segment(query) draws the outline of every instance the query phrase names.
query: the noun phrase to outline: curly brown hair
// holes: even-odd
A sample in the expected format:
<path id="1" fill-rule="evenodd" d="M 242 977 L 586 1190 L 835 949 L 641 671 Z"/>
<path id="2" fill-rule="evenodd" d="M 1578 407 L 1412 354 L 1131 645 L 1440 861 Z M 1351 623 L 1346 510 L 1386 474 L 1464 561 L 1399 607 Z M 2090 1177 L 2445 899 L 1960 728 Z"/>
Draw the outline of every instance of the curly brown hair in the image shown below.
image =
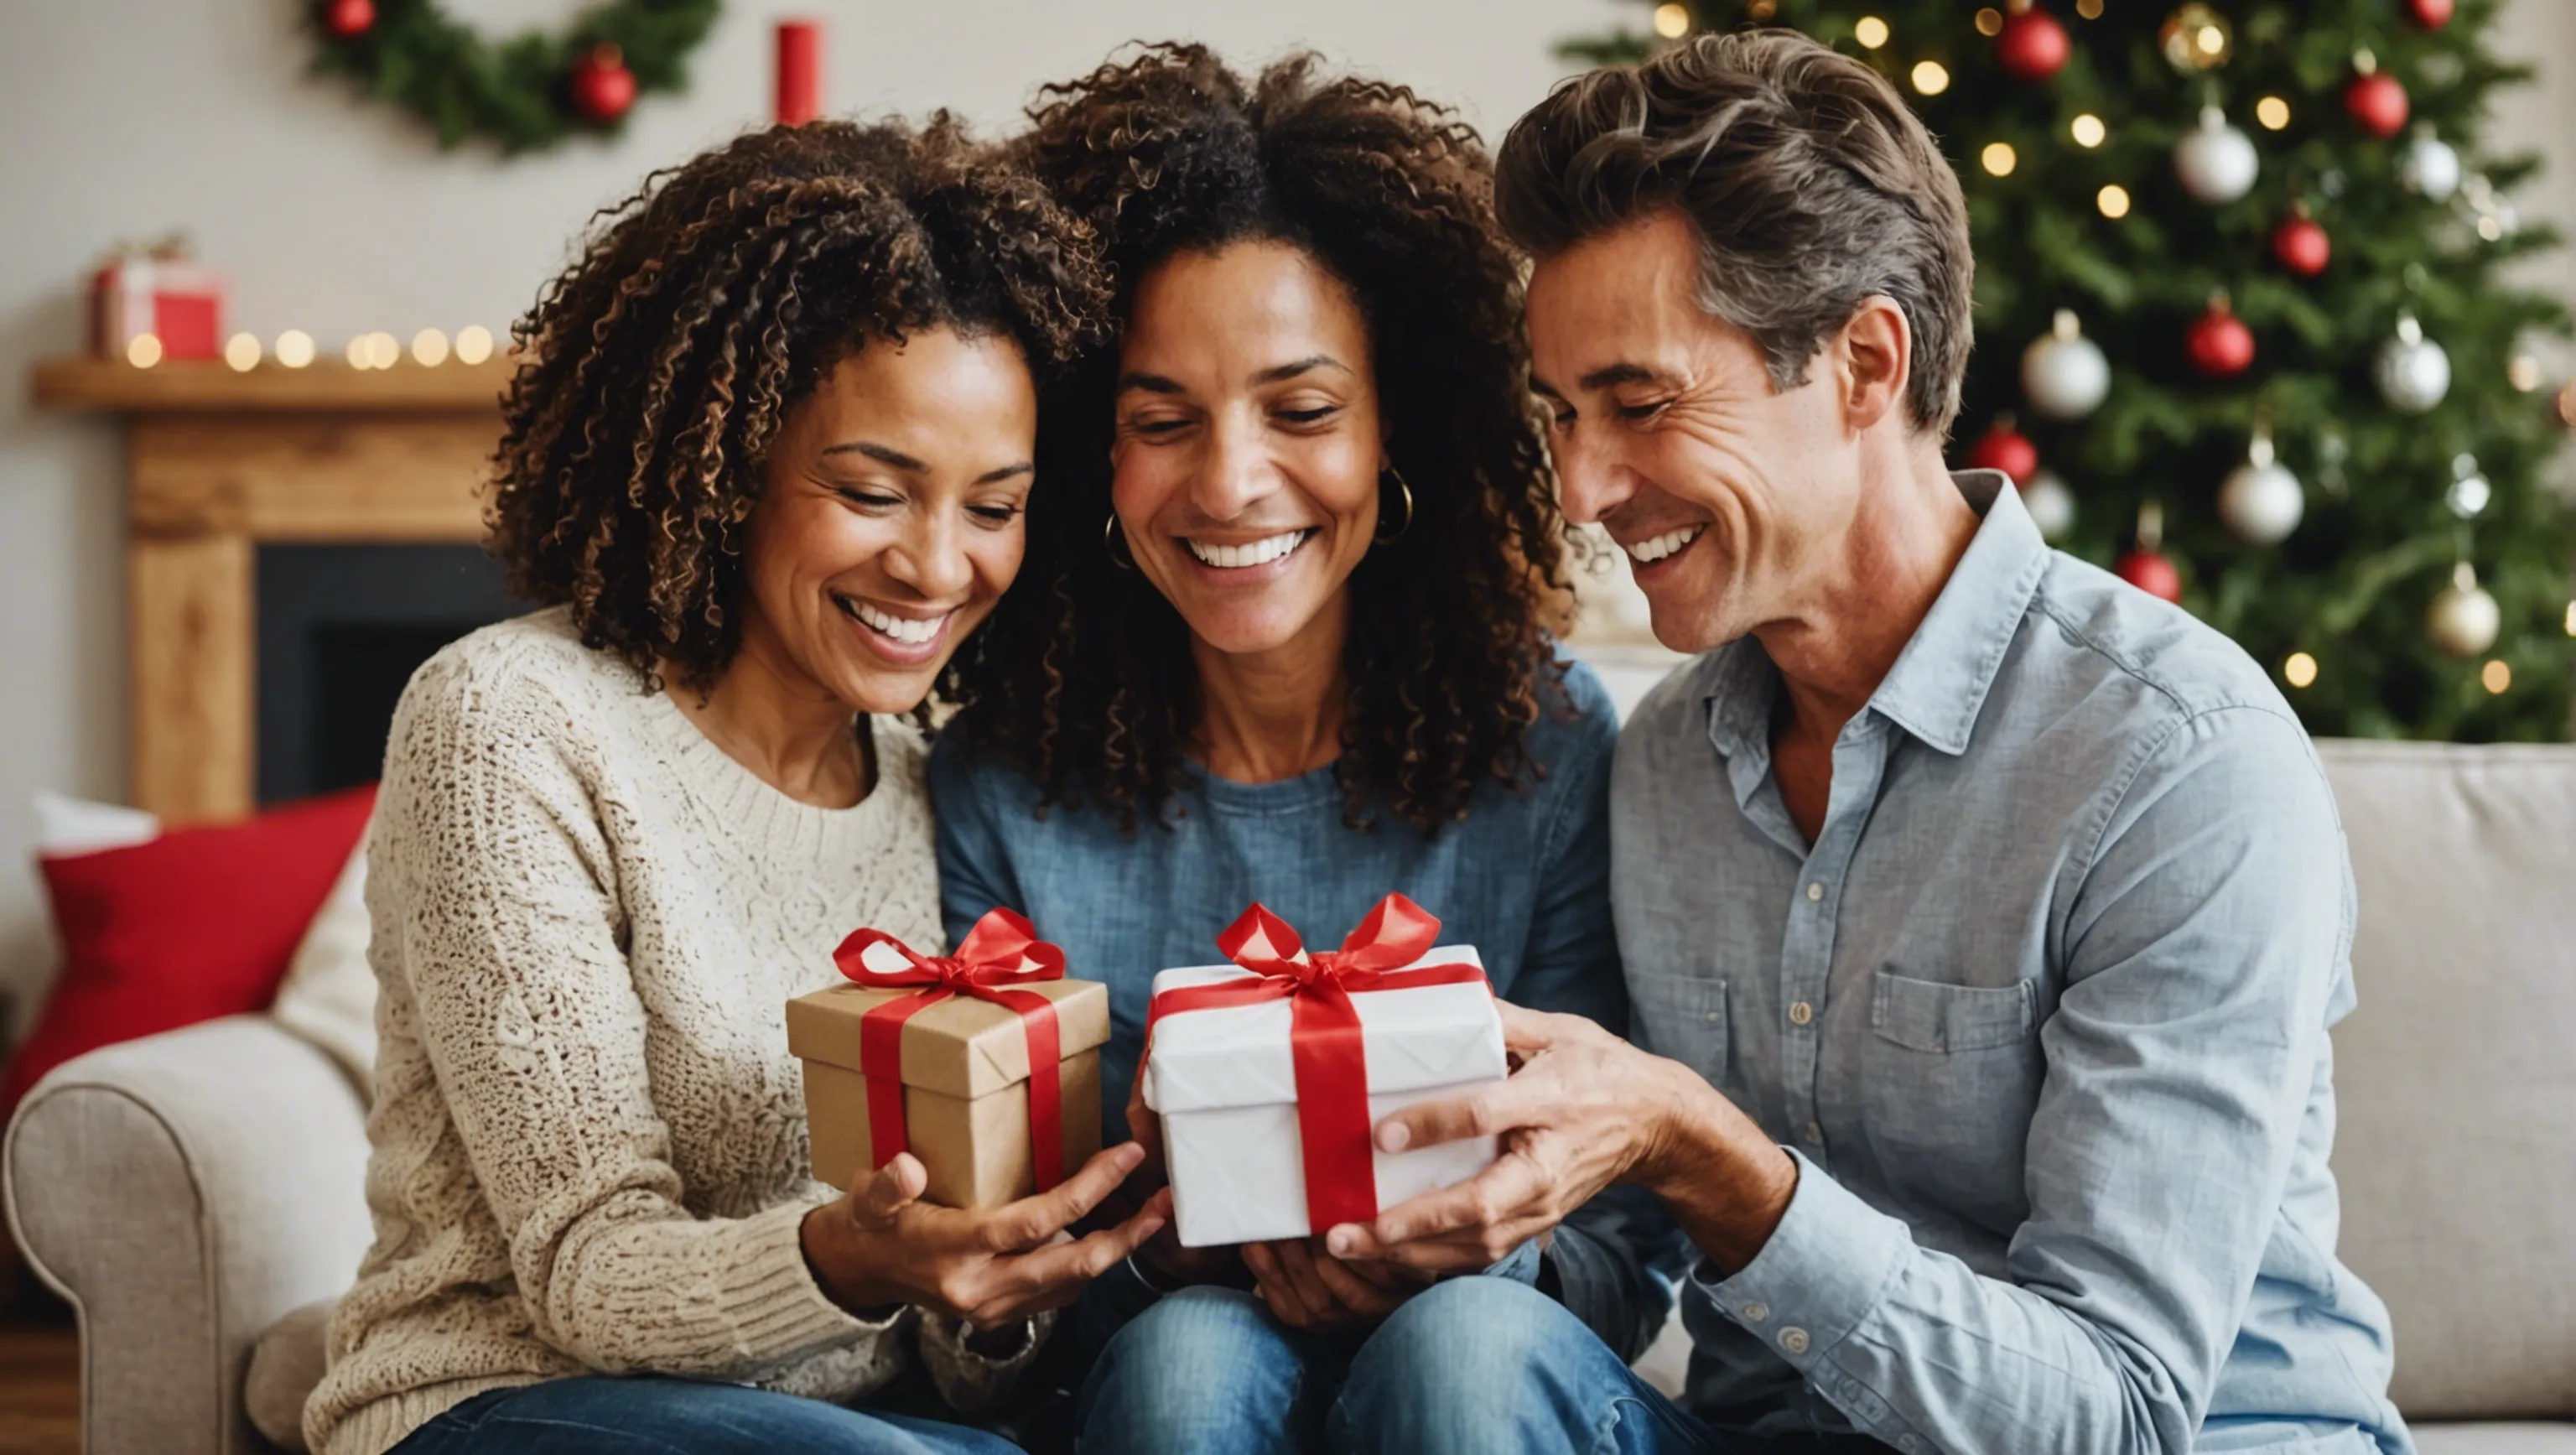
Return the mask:
<path id="1" fill-rule="evenodd" d="M 742 528 L 764 490 L 766 453 L 785 419 L 853 349 L 935 327 L 1013 339 L 1042 383 L 1106 336 L 1109 296 L 1097 235 L 1010 158 L 976 144 L 943 112 L 925 126 L 823 122 L 753 133 L 650 177 L 634 196 L 600 214 L 578 258 L 548 285 L 514 333 L 526 359 L 507 388 L 487 541 L 521 598 L 569 607 L 584 642 L 626 660 L 654 683 L 667 663 L 689 687 L 709 687 L 737 652 L 746 569 Z"/>
<path id="2" fill-rule="evenodd" d="M 1376 806 L 1424 832 L 1463 818 L 1482 783 L 1520 784 L 1543 770 L 1526 754 L 1525 735 L 1561 676 L 1543 623 L 1541 592 L 1564 587 L 1554 483 L 1527 391 L 1519 268 L 1492 220 L 1490 162 L 1474 132 L 1448 111 L 1395 84 L 1321 77 L 1311 54 L 1277 62 L 1249 84 L 1203 46 L 1163 44 L 1043 92 L 1018 151 L 1104 237 L 1125 308 L 1141 280 L 1168 255 L 1258 240 L 1297 246 L 1351 291 L 1365 320 L 1389 432 L 1387 452 L 1414 497 L 1411 524 L 1356 567 L 1344 668 L 1350 689 L 1336 768 L 1350 825 L 1366 827 Z M 971 753 L 997 755 L 1042 789 L 1041 808 L 1094 802 L 1131 833 L 1143 815 L 1162 821 L 1203 705 L 1184 620 L 1146 579 L 1114 565 L 1104 546 L 1115 359 L 1111 348 L 1078 372 L 1085 405 L 1065 426 L 1066 458 L 1042 462 L 1053 484 L 1031 507 L 1022 581 L 944 674 L 942 694 L 961 706 L 949 729 Z"/>

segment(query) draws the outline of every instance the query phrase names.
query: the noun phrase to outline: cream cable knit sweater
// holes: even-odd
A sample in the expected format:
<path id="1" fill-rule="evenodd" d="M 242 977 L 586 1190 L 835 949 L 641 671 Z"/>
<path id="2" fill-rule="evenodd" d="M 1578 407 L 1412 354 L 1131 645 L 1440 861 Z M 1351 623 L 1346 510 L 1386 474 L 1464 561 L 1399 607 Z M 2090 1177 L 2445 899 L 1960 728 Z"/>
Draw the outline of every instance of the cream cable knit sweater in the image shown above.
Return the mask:
<path id="1" fill-rule="evenodd" d="M 379 1052 L 367 1187 L 376 1239 L 331 1325 L 329 1371 L 305 1409 L 307 1440 L 326 1455 L 378 1455 L 444 1409 L 483 1391 L 566 1375 L 656 1371 L 845 1400 L 892 1379 L 915 1341 L 949 1399 L 970 1407 L 990 1398 L 1028 1356 L 994 1365 L 963 1352 L 954 1324 L 856 1320 L 818 1290 L 800 1254 L 799 1221 L 833 1192 L 810 1176 L 799 1064 L 786 1052 L 783 1003 L 836 978 L 830 951 L 855 926 L 879 925 L 927 952 L 942 943 L 922 741 L 908 727 L 875 721 L 880 781 L 862 804 L 838 812 L 797 804 L 733 761 L 625 666 L 581 645 L 559 609 L 485 629 L 444 650 L 414 677 L 396 714 L 369 850 Z"/>

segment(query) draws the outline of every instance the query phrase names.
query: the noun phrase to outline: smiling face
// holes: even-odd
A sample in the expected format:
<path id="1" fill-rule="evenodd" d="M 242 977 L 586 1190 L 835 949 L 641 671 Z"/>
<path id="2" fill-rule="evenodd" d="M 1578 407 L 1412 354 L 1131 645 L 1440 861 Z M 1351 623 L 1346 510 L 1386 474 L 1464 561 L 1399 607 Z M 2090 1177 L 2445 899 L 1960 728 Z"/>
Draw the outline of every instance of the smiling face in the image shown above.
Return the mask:
<path id="1" fill-rule="evenodd" d="M 744 649 L 859 711 L 898 714 L 919 705 L 957 644 L 984 618 L 1020 568 L 1036 426 L 1035 391 L 1019 348 L 1005 337 L 965 337 L 945 328 L 916 333 L 900 345 L 874 340 L 843 361 L 786 417 L 767 454 L 766 488 L 748 523 Z"/>
<path id="2" fill-rule="evenodd" d="M 1382 429 L 1365 324 L 1349 290 L 1300 249 L 1276 242 L 1243 242 L 1212 253 L 1181 252 L 1155 268 L 1138 286 L 1122 348 L 1115 423 L 1113 505 L 1137 567 L 1174 606 L 1203 645 L 1228 654 L 1261 654 L 1300 643 L 1337 645 L 1346 619 L 1346 584 L 1377 528 Z"/>
<path id="3" fill-rule="evenodd" d="M 1626 554 L 1661 642 L 1680 651 L 1703 652 L 1802 610 L 1807 586 L 1852 523 L 1861 491 L 1853 425 L 1840 405 L 1837 341 L 1811 363 L 1807 384 L 1774 393 L 1756 340 L 1700 308 L 1697 234 L 1679 213 L 1662 212 L 1627 227 L 1582 241 L 1536 264 L 1526 295 L 1535 387 L 1553 415 L 1551 442 L 1567 519 L 1601 523 Z"/>

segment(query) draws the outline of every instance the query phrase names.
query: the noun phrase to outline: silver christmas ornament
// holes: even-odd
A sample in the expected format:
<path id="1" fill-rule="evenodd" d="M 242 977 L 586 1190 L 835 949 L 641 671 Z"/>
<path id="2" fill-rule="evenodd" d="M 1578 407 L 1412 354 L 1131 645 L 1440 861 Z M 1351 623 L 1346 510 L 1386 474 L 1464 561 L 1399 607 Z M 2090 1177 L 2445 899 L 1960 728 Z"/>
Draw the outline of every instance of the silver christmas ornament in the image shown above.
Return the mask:
<path id="1" fill-rule="evenodd" d="M 2445 502 L 2454 514 L 2465 520 L 2474 518 L 2486 508 L 2492 497 L 2492 485 L 2480 472 L 2474 456 L 2461 452 L 2453 461 L 2455 480 L 2446 493 Z"/>
<path id="2" fill-rule="evenodd" d="M 2024 506 L 2045 540 L 2053 542 L 2061 539 L 2072 529 L 2076 514 L 2076 501 L 2064 480 L 2054 472 L 2043 468 L 2035 472 L 2019 489 Z"/>
<path id="3" fill-rule="evenodd" d="M 2395 337 L 2382 346 L 2375 360 L 2374 379 L 2389 405 L 2403 414 L 2423 414 L 2438 405 L 2446 395 L 2451 381 L 2451 364 L 2441 345 L 2425 337 L 2417 320 L 2410 314 L 2400 315 Z"/>
<path id="4" fill-rule="evenodd" d="M 2464 560 L 2456 566 L 2452 582 L 2434 596 L 2427 613 L 2427 633 L 2433 644 L 2445 654 L 2462 658 L 2478 656 L 2493 646 L 2501 628 L 2500 608 L 2494 598 L 2479 586 L 2473 566 Z"/>
<path id="5" fill-rule="evenodd" d="M 2104 401 L 2110 385 L 2110 365 L 2100 348 L 2081 334 L 2077 316 L 2070 310 L 2056 310 L 2052 331 L 2029 344 L 2022 358 L 2021 379 L 2025 396 L 2035 412 L 2051 419 L 2070 420 L 2088 415 Z"/>
<path id="6" fill-rule="evenodd" d="M 2276 545 L 2295 530 L 2304 513 L 2304 493 L 2296 475 L 2277 462 L 2268 433 L 2258 427 L 2248 451 L 2248 461 L 2231 473 L 2223 484 L 2217 503 L 2222 522 L 2241 539 L 2258 546 Z"/>
<path id="7" fill-rule="evenodd" d="M 2426 128 L 2417 132 L 2401 164 L 2401 178 L 2410 189 L 2431 200 L 2447 200 L 2461 185 L 2463 174 L 2462 164 L 2457 152 Z"/>
<path id="8" fill-rule="evenodd" d="M 2172 159 L 2178 180 L 2195 199 L 2213 205 L 2230 203 L 2244 196 L 2252 188 L 2259 172 L 2259 154 L 2250 138 L 2227 123 L 2221 109 L 2213 106 L 2202 109 L 2199 126 L 2178 142 Z"/>

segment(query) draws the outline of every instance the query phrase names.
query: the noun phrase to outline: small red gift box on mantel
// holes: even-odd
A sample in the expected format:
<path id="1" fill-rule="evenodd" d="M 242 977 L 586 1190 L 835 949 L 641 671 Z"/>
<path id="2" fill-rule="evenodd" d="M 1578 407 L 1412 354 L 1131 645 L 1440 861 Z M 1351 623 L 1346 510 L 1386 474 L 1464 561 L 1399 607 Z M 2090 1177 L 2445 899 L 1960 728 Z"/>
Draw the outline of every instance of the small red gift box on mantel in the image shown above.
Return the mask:
<path id="1" fill-rule="evenodd" d="M 1109 1035 L 1108 993 L 1102 983 L 1065 979 L 1062 949 L 1037 938 L 1027 919 L 998 908 L 979 921 L 953 956 L 924 957 L 883 931 L 862 928 L 842 944 L 834 959 L 849 981 L 787 1002 L 788 1049 L 802 1060 L 814 1174 L 842 1189 L 907 1149 L 926 1167 L 928 1200 L 953 1207 L 989 1208 L 1050 1188 L 1100 1150 L 1101 1122 L 1098 1050 Z"/>
<path id="2" fill-rule="evenodd" d="M 158 340 L 160 359 L 212 359 L 221 355 L 224 284 L 218 275 L 193 260 L 184 237 L 174 235 L 148 247 L 120 244 L 100 266 L 92 279 L 92 351 L 101 357 L 127 359 L 134 339 L 148 334 Z"/>

